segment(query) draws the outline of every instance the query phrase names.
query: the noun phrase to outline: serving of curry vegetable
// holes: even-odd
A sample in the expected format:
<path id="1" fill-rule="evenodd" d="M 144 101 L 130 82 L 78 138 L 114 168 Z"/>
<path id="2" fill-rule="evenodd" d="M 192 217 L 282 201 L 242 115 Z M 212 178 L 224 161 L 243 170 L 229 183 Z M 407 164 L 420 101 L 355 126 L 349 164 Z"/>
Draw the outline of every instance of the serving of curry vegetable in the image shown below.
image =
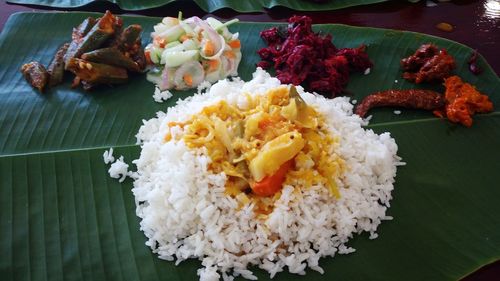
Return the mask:
<path id="1" fill-rule="evenodd" d="M 307 105 L 293 87 L 282 86 L 261 96 L 246 96 L 247 105 L 242 109 L 222 101 L 207 107 L 187 121 L 182 123 L 173 122 L 167 125 L 171 128 L 178 126 L 184 133 L 173 136 L 170 132 L 165 137 L 165 141 L 169 141 L 173 138 L 182 139 L 190 149 L 205 148 L 212 161 L 208 167 L 215 173 L 224 172 L 228 177 L 226 184 L 226 193 L 239 198 L 243 202 L 256 199 L 264 213 L 270 210 L 273 197 L 279 198 L 279 193 L 283 184 L 300 182 L 310 186 L 316 183 L 321 183 L 328 188 L 332 196 L 340 197 L 336 181 L 341 174 L 344 166 L 342 159 L 332 152 L 338 144 L 338 138 L 330 134 L 324 123 L 323 116 L 312 107 Z"/>

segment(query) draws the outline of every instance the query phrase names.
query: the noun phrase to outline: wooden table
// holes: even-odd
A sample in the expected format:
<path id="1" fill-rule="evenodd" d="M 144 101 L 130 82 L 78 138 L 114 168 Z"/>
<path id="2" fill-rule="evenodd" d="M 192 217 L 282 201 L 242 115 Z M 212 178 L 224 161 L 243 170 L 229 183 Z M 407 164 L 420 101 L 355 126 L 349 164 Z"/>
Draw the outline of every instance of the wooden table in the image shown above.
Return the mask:
<path id="1" fill-rule="evenodd" d="M 268 10 L 264 13 L 258 13 L 240 14 L 229 9 L 224 9 L 214 12 L 211 16 L 227 19 L 237 17 L 243 21 L 271 21 L 284 22 L 293 14 L 303 14 L 312 17 L 314 23 L 339 23 L 351 25 L 406 30 L 425 33 L 453 40 L 477 49 L 479 53 L 483 55 L 498 75 L 500 71 L 500 2 L 496 0 L 483 0 L 479 1 L 468 0 L 440 3 L 434 7 L 427 7 L 426 0 L 416 4 L 411 4 L 405 1 L 397 1 L 325 12 L 299 12 L 279 7 Z M 205 12 L 191 2 L 169 4 L 167 8 L 158 8 L 135 12 L 134 14 L 153 16 L 177 16 L 177 11 L 182 10 L 185 16 L 208 16 Z M 496 262 L 482 268 L 473 274 L 463 279 L 463 281 L 481 281 L 500 280 L 500 262 Z M 0 30 L 2 30 L 5 23 L 11 14 L 22 11 L 46 11 L 54 9 L 32 6 L 28 7 L 16 5 L 8 5 L 3 0 L 0 4 Z M 128 13 L 111 4 L 104 4 L 103 2 L 72 10 L 103 12 L 108 9 L 114 13 L 121 14 Z M 435 26 L 442 21 L 453 25 L 454 31 L 448 32 L 439 30 Z"/>

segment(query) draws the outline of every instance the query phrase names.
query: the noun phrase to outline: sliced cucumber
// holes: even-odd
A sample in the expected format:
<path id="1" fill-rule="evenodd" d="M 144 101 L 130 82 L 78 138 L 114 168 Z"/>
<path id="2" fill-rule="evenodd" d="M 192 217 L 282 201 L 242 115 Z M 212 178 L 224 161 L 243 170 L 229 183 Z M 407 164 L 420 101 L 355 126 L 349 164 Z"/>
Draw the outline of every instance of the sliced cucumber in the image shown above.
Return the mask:
<path id="1" fill-rule="evenodd" d="M 216 19 L 211 17 L 208 17 L 206 20 L 207 23 L 214 29 L 218 29 L 219 27 L 223 25 L 223 23 Z"/>
<path id="2" fill-rule="evenodd" d="M 185 32 L 183 28 L 179 25 L 177 25 L 170 28 L 169 29 L 155 35 L 166 40 L 166 42 L 170 42 L 177 41 Z"/>
<path id="3" fill-rule="evenodd" d="M 185 40 L 182 44 L 183 45 L 185 50 L 198 50 L 199 48 L 199 44 L 198 44 L 192 39 L 187 39 L 189 40 Z"/>
<path id="4" fill-rule="evenodd" d="M 181 21 L 180 24 L 184 30 L 186 34 L 195 34 L 193 28 L 191 28 L 191 26 L 187 23 L 183 21 Z"/>
<path id="5" fill-rule="evenodd" d="M 154 25 L 153 30 L 154 28 L 154 32 L 151 34 L 154 36 L 169 29 L 170 27 L 165 25 L 161 23 Z"/>
<path id="6" fill-rule="evenodd" d="M 196 50 L 188 50 L 186 51 L 176 51 L 170 52 L 164 51 L 162 55 L 161 62 L 163 65 L 164 63 L 166 67 L 175 67 L 179 66 L 188 61 L 193 61 L 198 59 L 198 51 Z"/>
<path id="7" fill-rule="evenodd" d="M 163 53 L 163 49 L 159 48 L 155 48 L 151 50 L 150 55 L 151 61 L 155 64 L 159 64 L 161 59 L 161 54 Z"/>
<path id="8" fill-rule="evenodd" d="M 190 88 L 197 87 L 204 79 L 204 71 L 202 65 L 197 61 L 188 61 L 180 66 L 176 71 L 174 75 L 174 81 L 173 81 L 175 89 L 182 90 Z M 187 84 L 187 81 L 185 80 L 186 76 L 190 76 L 190 84 Z"/>
<path id="9" fill-rule="evenodd" d="M 155 36 L 159 34 L 160 33 L 164 32 L 169 29 L 176 25 L 178 25 L 178 20 L 175 18 L 167 17 L 163 19 L 161 23 L 156 24 L 153 28 L 154 28 L 153 36 Z"/>
<path id="10" fill-rule="evenodd" d="M 169 28 L 179 24 L 179 22 L 178 18 L 172 17 L 164 17 L 162 20 L 162 22 L 164 25 L 169 27 Z"/>
<path id="11" fill-rule="evenodd" d="M 177 46 L 181 44 L 179 41 L 175 41 L 171 42 L 165 45 L 165 49 L 167 49 Z"/>
<path id="12" fill-rule="evenodd" d="M 180 44 L 176 45 L 176 46 L 166 49 L 161 53 L 160 64 L 165 64 L 167 59 L 168 53 L 177 53 L 185 51 L 184 45 Z"/>

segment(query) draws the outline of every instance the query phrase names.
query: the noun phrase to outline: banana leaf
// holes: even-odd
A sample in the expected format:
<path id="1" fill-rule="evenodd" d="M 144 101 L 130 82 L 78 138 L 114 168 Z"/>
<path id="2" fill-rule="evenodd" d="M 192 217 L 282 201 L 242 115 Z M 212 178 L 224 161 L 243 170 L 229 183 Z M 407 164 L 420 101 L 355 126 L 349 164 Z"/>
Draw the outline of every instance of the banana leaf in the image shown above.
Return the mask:
<path id="1" fill-rule="evenodd" d="M 208 12 L 212 12 L 224 8 L 230 8 L 239 12 L 261 12 L 266 8 L 271 8 L 277 6 L 282 6 L 301 11 L 311 11 L 332 10 L 355 6 L 384 2 L 388 0 L 330 0 L 323 3 L 318 3 L 308 0 L 254 0 L 250 1 L 230 0 L 194 0 L 195 3 L 204 10 Z M 8 3 L 45 6 L 63 8 L 72 8 L 81 7 L 97 1 L 90 0 L 7 0 Z M 103 0 L 98 2 L 104 3 L 107 2 L 114 3 L 124 10 L 140 10 L 160 7 L 176 1 L 177 0 L 152 0 L 144 1 L 122 0 Z"/>
<path id="2" fill-rule="evenodd" d="M 31 0 L 8 0 L 5 2 L 16 4 L 29 5 L 33 5 L 49 7 L 64 8 L 76 8 L 85 6 L 91 4 L 96 5 L 113 3 L 122 9 L 131 11 L 136 10 L 141 10 L 159 7 L 177 1 L 175 0 L 149 0 L 145 1 L 123 0 L 102 0 L 98 1 L 92 0 Z"/>
<path id="3" fill-rule="evenodd" d="M 260 12 L 264 10 L 279 6 L 285 7 L 299 11 L 316 11 L 335 10 L 349 7 L 372 4 L 388 1 L 386 0 L 329 0 L 319 3 L 309 0 L 262 0 L 248 1 L 226 0 L 193 0 L 204 10 L 210 12 L 215 11 L 224 7 L 227 7 L 239 12 Z"/>
<path id="4" fill-rule="evenodd" d="M 25 82 L 18 70 L 24 62 L 35 60 L 48 64 L 59 45 L 71 38 L 71 29 L 91 13 L 21 13 L 10 17 L 0 37 L 0 253 L 0 275 L 3 280 L 196 280 L 200 262 L 192 259 L 177 266 L 172 262 L 160 260 L 144 244 L 146 240 L 139 228 L 130 179 L 120 183 L 109 177 L 101 154 L 110 146 L 128 162 L 138 157 L 140 148 L 136 145 L 135 135 L 143 119 L 153 118 L 157 110 L 165 110 L 178 99 L 191 95 L 194 91 L 174 92 L 175 98 L 159 105 L 152 100 L 154 87 L 142 75 L 133 77 L 129 83 L 90 92 L 70 88 L 71 78 L 65 77 L 65 83 L 40 95 Z M 433 117 L 431 113 L 415 110 L 402 110 L 402 114 L 396 116 L 391 109 L 375 109 L 369 127 L 378 133 L 389 131 L 399 145 L 399 154 L 408 165 L 399 168 L 389 214 L 395 218 L 380 225 L 378 238 L 372 241 L 365 235 L 355 236 L 349 245 L 357 249 L 356 253 L 322 259 L 320 264 L 325 270 L 324 275 L 309 270 L 306 276 L 278 273 L 276 280 L 457 280 L 484 265 L 500 259 L 500 196 L 498 167 L 500 130 L 500 115 L 498 111 L 476 117 L 472 129 Z M 457 60 L 456 73 L 488 95 L 497 109 L 500 105 L 500 79 L 481 56 L 478 64 L 486 70 L 477 77 L 468 72 L 466 61 L 472 50 L 456 42 L 417 33 L 339 25 L 315 25 L 315 30 L 334 34 L 333 42 L 339 47 L 354 47 L 362 43 L 368 45 L 368 52 L 375 65 L 369 75 L 353 74 L 347 88 L 354 99 L 360 100 L 371 92 L 393 88 L 410 88 L 415 86 L 402 80 L 399 59 L 408 55 L 423 43 L 432 42 L 448 50 Z M 246 80 L 250 78 L 258 58 L 255 51 L 264 46 L 258 35 L 260 30 L 275 25 L 270 23 L 238 23 L 231 27 L 232 31 L 240 33 L 244 57 L 239 68 L 240 76 Z M 125 24 L 139 23 L 144 27 L 143 44 L 149 40 L 148 34 L 159 18 L 124 17 Z M 256 275 L 262 280 L 268 279 L 266 272 L 256 269 Z M 421 85 L 426 88 L 442 91 L 442 86 Z"/>

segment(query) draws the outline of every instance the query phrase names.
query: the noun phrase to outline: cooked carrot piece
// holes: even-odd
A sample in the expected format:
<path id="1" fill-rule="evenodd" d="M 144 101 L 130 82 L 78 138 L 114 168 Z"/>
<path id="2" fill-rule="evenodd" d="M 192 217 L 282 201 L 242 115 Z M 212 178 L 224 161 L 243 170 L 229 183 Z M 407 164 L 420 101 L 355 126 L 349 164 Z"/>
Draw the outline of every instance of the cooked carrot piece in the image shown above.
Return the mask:
<path id="1" fill-rule="evenodd" d="M 234 39 L 236 40 L 232 40 L 228 42 L 228 44 L 231 48 L 235 49 L 233 48 L 239 48 L 241 47 L 241 43 L 239 39 Z"/>
<path id="2" fill-rule="evenodd" d="M 264 177 L 261 181 L 251 184 L 251 188 L 253 192 L 257 195 L 262 196 L 272 196 L 282 188 L 282 185 L 286 178 L 287 173 L 293 165 L 294 161 L 295 160 L 291 159 L 280 166 L 280 168 L 272 175 Z"/>
<path id="3" fill-rule="evenodd" d="M 190 39 L 192 37 L 189 35 L 185 34 L 181 36 L 179 40 L 181 41 L 179 42 L 183 42 Z"/>
<path id="4" fill-rule="evenodd" d="M 208 60 L 208 71 L 206 72 L 211 72 L 217 70 L 219 66 L 219 61 L 217 60 Z"/>
<path id="5" fill-rule="evenodd" d="M 185 75 L 184 73 L 183 79 L 187 86 L 192 87 L 193 83 L 193 79 L 191 75 L 186 73 Z"/>
<path id="6" fill-rule="evenodd" d="M 203 53 L 207 56 L 213 56 L 215 53 L 215 47 L 213 43 L 209 40 L 207 40 L 203 47 Z"/>
<path id="7" fill-rule="evenodd" d="M 228 58 L 235 59 L 236 57 L 235 53 L 232 51 L 226 51 L 224 52 L 224 56 L 226 56 Z"/>

